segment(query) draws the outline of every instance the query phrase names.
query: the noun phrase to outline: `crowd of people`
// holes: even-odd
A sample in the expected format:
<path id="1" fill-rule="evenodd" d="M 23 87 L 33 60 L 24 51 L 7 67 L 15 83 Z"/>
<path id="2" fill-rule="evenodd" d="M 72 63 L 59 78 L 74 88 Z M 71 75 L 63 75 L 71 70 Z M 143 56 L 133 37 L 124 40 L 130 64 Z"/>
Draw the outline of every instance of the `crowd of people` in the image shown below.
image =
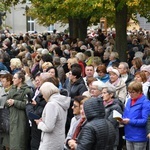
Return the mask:
<path id="1" fill-rule="evenodd" d="M 150 46 L 150 34 L 148 31 L 144 32 L 140 27 L 139 31 L 134 31 L 127 35 L 127 50 L 125 54 L 127 58 L 126 62 L 121 61 L 117 52 L 115 52 L 115 33 L 104 35 L 100 28 L 95 36 L 88 37 L 83 41 L 79 39 L 72 39 L 66 34 L 52 33 L 28 33 L 16 35 L 9 32 L 9 30 L 3 30 L 0 34 L 0 107 L 9 109 L 9 133 L 1 133 L 1 144 L 3 150 L 121 150 L 125 149 L 130 150 L 144 150 L 148 149 L 148 138 L 150 138 Z M 122 118 L 114 118 L 115 111 L 122 115 Z"/>

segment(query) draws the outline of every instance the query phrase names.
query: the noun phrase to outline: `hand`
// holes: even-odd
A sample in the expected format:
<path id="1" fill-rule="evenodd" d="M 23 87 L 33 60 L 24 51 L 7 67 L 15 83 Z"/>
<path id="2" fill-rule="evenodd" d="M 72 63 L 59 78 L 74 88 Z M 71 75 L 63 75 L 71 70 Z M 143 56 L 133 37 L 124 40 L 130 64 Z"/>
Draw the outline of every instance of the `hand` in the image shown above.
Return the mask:
<path id="1" fill-rule="evenodd" d="M 121 123 L 126 124 L 128 124 L 130 120 L 129 118 L 124 118 Z"/>
<path id="2" fill-rule="evenodd" d="M 37 121 L 37 119 L 33 120 L 35 121 L 37 125 L 41 122 L 42 122 L 42 118 L 38 119 Z"/>
<path id="3" fill-rule="evenodd" d="M 12 99 L 11 99 L 7 100 L 7 102 L 8 106 L 12 106 L 14 104 L 14 100 Z"/>
<path id="4" fill-rule="evenodd" d="M 68 144 L 71 149 L 75 149 L 76 145 L 77 145 L 75 140 L 70 140 L 69 139 Z"/>
<path id="5" fill-rule="evenodd" d="M 34 100 L 33 99 L 31 103 L 34 105 L 36 105 L 38 103 Z"/>
<path id="6" fill-rule="evenodd" d="M 146 136 L 149 138 L 150 138 L 150 133 Z"/>

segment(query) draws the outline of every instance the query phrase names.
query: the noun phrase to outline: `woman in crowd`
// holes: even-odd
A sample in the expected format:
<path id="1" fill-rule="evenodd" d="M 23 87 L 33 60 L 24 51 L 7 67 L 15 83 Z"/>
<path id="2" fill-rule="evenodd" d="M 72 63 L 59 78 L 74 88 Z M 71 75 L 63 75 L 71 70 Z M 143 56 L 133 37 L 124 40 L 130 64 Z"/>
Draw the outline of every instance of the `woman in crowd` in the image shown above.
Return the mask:
<path id="1" fill-rule="evenodd" d="M 143 93 L 147 98 L 148 87 L 149 89 L 150 83 L 149 81 L 148 83 L 146 76 L 144 72 L 137 72 L 136 71 L 134 80 L 141 83 L 142 85 L 142 89 Z"/>
<path id="2" fill-rule="evenodd" d="M 10 61 L 10 66 L 12 75 L 13 75 L 19 71 L 20 71 L 22 67 L 22 63 L 20 59 L 18 58 L 12 58 Z"/>
<path id="3" fill-rule="evenodd" d="M 105 110 L 102 99 L 98 98 L 91 98 L 84 102 L 82 113 L 83 114 L 85 114 L 86 120 L 85 124 L 82 128 L 79 135 L 78 134 L 77 142 L 75 142 L 69 145 L 73 150 L 74 148 L 78 150 L 102 150 L 106 149 L 113 150 L 113 146 L 115 141 L 115 131 L 113 126 L 110 122 L 105 119 Z"/>
<path id="4" fill-rule="evenodd" d="M 98 79 L 105 83 L 106 82 L 109 80 L 109 75 L 107 73 L 106 66 L 103 64 L 99 65 L 96 70 L 96 71 L 98 74 L 97 80 Z"/>
<path id="5" fill-rule="evenodd" d="M 52 66 L 48 68 L 47 67 L 46 73 L 47 71 L 50 75 L 50 77 L 54 77 L 58 79 L 59 83 L 59 89 L 62 89 L 62 85 L 59 78 L 58 77 L 58 72 L 56 68 Z"/>
<path id="6" fill-rule="evenodd" d="M 134 59 L 133 57 L 132 63 L 132 67 L 130 69 L 130 73 L 134 75 L 136 72 L 140 71 L 140 69 L 143 63 L 142 62 L 141 58 L 137 57 L 135 57 Z"/>
<path id="7" fill-rule="evenodd" d="M 49 150 L 47 149 L 59 150 L 63 149 L 63 147 L 65 139 L 65 124 L 67 115 L 67 111 L 69 107 L 70 103 L 70 98 L 59 94 L 59 89 L 53 84 L 49 82 L 45 82 L 40 88 L 40 91 L 47 103 L 44 109 L 42 114 L 42 118 L 38 120 L 35 120 L 38 126 L 38 129 L 42 130 L 41 140 L 39 150 Z"/>
<path id="8" fill-rule="evenodd" d="M 8 94 L 10 90 L 13 83 L 12 80 L 12 75 L 8 73 L 7 74 L 1 75 L 1 82 L 4 89 L 4 91 L 5 92 L 1 93 L 0 100 L 0 106 L 4 106 L 8 96 Z M 3 139 L 2 144 L 5 148 L 7 150 L 9 150 L 9 135 L 7 133 L 3 133 L 2 135 Z"/>
<path id="9" fill-rule="evenodd" d="M 113 150 L 117 150 L 117 147 L 119 143 L 119 125 L 118 121 L 114 118 L 113 117 L 113 111 L 115 110 L 119 112 L 121 114 L 122 114 L 122 110 L 121 105 L 123 108 L 123 104 L 121 104 L 121 102 L 117 99 L 115 99 L 115 95 L 116 91 L 115 87 L 107 84 L 105 84 L 105 85 L 102 89 L 102 93 L 101 95 L 104 103 L 103 103 L 105 107 L 105 118 L 109 120 L 113 125 L 116 131 L 116 138 Z"/>
<path id="10" fill-rule="evenodd" d="M 109 72 L 110 80 L 106 82 L 109 83 L 113 85 L 114 87 L 115 85 L 116 91 L 116 97 L 118 97 L 118 99 L 122 101 L 124 103 L 127 93 L 126 85 L 124 81 L 123 80 L 119 78 L 120 74 L 118 70 L 112 67 L 108 67 L 107 70 L 108 74 Z"/>
<path id="11" fill-rule="evenodd" d="M 125 134 L 126 144 L 127 150 L 146 150 L 147 138 L 146 125 L 148 117 L 148 116 L 150 113 L 150 104 L 146 97 L 142 94 L 142 84 L 139 82 L 134 81 L 130 83 L 128 87 L 128 91 L 130 95 L 131 98 L 127 101 L 123 115 L 123 120 L 120 122 L 123 123 L 125 126 Z"/>
<path id="12" fill-rule="evenodd" d="M 21 150 L 25 150 L 27 149 L 28 141 L 28 131 L 29 127 L 28 120 L 27 118 L 25 109 L 28 98 L 27 95 L 32 93 L 31 92 L 30 88 L 24 83 L 25 79 L 25 74 L 20 71 L 19 71 L 13 75 L 13 85 L 9 92 L 8 97 L 6 102 L 6 106 L 9 108 L 10 112 L 10 131 L 9 135 L 10 141 L 10 146 L 9 144 L 10 149 Z"/>

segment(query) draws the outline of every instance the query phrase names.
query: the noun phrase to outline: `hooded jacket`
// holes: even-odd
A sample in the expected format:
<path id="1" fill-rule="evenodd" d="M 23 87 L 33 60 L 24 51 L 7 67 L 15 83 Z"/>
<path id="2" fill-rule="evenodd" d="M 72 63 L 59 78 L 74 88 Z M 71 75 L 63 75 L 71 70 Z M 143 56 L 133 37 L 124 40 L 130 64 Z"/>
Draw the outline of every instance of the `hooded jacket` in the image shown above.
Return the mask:
<path id="1" fill-rule="evenodd" d="M 77 150 L 113 150 L 113 146 L 115 142 L 115 130 L 112 124 L 106 119 L 105 118 L 105 110 L 102 99 L 100 98 L 91 98 L 85 102 L 84 105 L 84 110 L 87 121 L 80 133 L 77 140 Z"/>
<path id="2" fill-rule="evenodd" d="M 42 116 L 42 123 L 41 121 L 38 125 L 38 129 L 42 130 L 41 139 L 39 150 L 59 150 L 63 149 L 63 147 L 65 139 L 65 124 L 67 115 L 67 111 L 69 107 L 70 103 L 70 98 L 59 94 L 58 92 L 57 94 L 55 94 L 51 95 L 43 111 Z"/>

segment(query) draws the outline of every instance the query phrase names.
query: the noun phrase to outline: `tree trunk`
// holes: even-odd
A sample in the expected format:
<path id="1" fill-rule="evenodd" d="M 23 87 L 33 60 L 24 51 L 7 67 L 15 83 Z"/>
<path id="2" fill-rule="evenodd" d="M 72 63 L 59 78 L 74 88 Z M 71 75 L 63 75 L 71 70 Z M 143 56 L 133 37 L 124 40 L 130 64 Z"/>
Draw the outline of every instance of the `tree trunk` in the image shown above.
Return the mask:
<path id="1" fill-rule="evenodd" d="M 87 30 L 89 19 L 85 18 L 87 19 L 82 19 L 84 18 L 78 20 L 78 36 L 80 40 L 84 41 L 87 36 Z"/>
<path id="2" fill-rule="evenodd" d="M 126 34 L 127 26 L 127 5 L 125 5 L 121 8 L 123 9 L 117 10 L 116 8 L 115 17 L 116 15 L 115 26 L 116 30 L 115 45 L 115 50 L 119 53 L 119 57 L 121 61 L 126 61 L 127 59 L 127 52 L 126 54 L 127 48 L 127 32 Z M 117 9 L 117 6 L 116 7 Z"/>
<path id="3" fill-rule="evenodd" d="M 69 29 L 70 37 L 73 38 L 79 38 L 81 40 L 85 40 L 85 39 L 87 35 L 87 29 L 89 22 L 89 18 L 84 18 L 86 19 L 81 18 L 77 19 L 73 18 L 69 18 Z"/>
<path id="4" fill-rule="evenodd" d="M 69 29 L 70 37 L 73 38 L 73 39 L 78 37 L 78 20 L 73 18 L 69 18 Z"/>

